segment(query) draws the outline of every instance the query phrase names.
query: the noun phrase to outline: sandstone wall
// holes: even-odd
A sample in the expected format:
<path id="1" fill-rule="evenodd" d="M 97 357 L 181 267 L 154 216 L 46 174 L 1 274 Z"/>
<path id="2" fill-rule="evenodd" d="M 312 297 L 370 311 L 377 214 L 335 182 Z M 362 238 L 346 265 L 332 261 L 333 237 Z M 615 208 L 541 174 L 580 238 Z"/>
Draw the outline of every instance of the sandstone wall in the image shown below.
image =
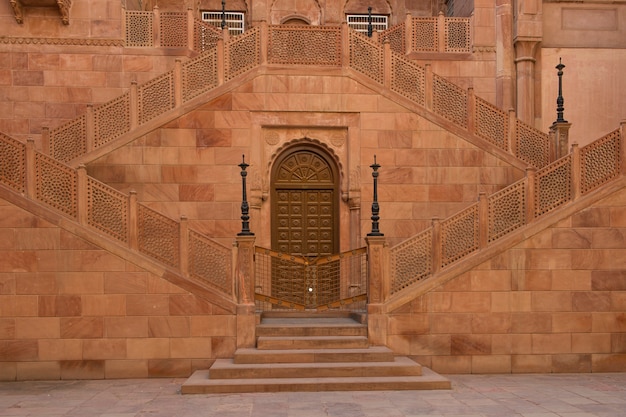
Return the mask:
<path id="1" fill-rule="evenodd" d="M 101 249 L 5 201 L 0 199 L 0 380 L 133 378 L 150 377 L 187 377 L 195 370 L 208 368 L 215 358 L 231 357 L 236 347 L 236 318 L 233 314 L 196 296 L 165 280 Z"/>
<path id="2" fill-rule="evenodd" d="M 417 299 L 393 313 L 389 321 L 389 345 L 396 352 L 415 356 L 423 364 L 443 373 L 603 372 L 625 371 L 626 364 L 626 191 L 622 191 L 550 227 L 498 256 Z"/>

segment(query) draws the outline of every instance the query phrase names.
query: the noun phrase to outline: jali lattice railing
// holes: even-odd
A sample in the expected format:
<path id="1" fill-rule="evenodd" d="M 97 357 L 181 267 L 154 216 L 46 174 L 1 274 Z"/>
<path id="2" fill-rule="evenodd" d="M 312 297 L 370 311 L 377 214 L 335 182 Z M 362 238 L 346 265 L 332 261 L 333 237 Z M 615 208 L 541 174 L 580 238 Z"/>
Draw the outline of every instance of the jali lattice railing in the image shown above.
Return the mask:
<path id="1" fill-rule="evenodd" d="M 421 66 L 395 51 L 405 24 L 389 30 L 385 36 L 393 37 L 395 46 L 390 42 L 382 43 L 342 26 L 304 27 L 281 25 L 255 27 L 236 37 L 210 38 L 217 42 L 209 49 L 200 48 L 204 53 L 184 63 L 176 61 L 174 69 L 141 85 L 132 84 L 128 93 L 96 107 L 88 107 L 86 114 L 49 132 L 44 129 L 43 140 L 52 156 L 59 161 L 68 163 L 111 142 L 138 127 L 265 63 L 272 65 L 298 65 L 347 66 L 358 73 L 425 108 L 449 122 L 538 168 L 545 166 L 550 160 L 551 149 L 549 136 L 516 119 L 513 112 L 505 112 L 474 95 L 472 89 L 464 89 L 433 73 L 429 65 Z M 449 39 L 468 39 L 469 19 L 440 18 L 410 18 L 410 26 L 434 28 L 436 34 L 441 25 L 451 28 L 449 33 L 462 33 Z M 128 12 L 127 19 L 138 19 L 144 15 L 168 27 L 166 22 L 181 22 L 184 15 L 189 24 L 191 17 L 187 14 L 158 15 L 153 12 Z M 196 44 L 206 28 L 193 20 L 190 31 Z M 170 43 L 180 43 L 180 39 L 172 35 Z M 451 49 L 460 49 L 446 41 Z"/>
<path id="2" fill-rule="evenodd" d="M 175 221 L 138 202 L 135 193 L 126 195 L 87 175 L 84 167 L 74 169 L 35 150 L 33 140 L 25 144 L 0 133 L 0 183 L 12 190 L 47 206 L 60 214 L 113 240 L 119 244 L 142 253 L 192 279 L 206 284 L 227 300 L 234 300 L 234 280 L 232 274 L 232 250 L 189 228 L 185 218 Z"/>
<path id="3" fill-rule="evenodd" d="M 529 169 L 525 178 L 489 196 L 482 195 L 477 203 L 442 221 L 434 220 L 433 226 L 408 240 L 390 248 L 390 286 L 389 295 L 394 295 L 402 290 L 428 278 L 439 271 L 481 249 L 516 230 L 572 201 L 612 181 L 625 173 L 626 147 L 624 137 L 626 126 L 625 122 L 621 128 L 580 149 L 574 144 L 571 153 L 539 170 Z"/>

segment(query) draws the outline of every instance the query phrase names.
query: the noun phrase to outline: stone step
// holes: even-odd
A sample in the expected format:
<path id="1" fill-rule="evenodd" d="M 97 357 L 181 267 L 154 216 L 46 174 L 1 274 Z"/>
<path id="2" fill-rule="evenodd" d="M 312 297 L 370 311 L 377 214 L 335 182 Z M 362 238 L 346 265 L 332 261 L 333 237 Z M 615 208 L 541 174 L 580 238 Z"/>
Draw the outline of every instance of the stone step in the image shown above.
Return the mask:
<path id="1" fill-rule="evenodd" d="M 240 364 L 247 363 L 318 363 L 341 362 L 390 362 L 394 360 L 394 355 L 392 351 L 386 347 L 382 346 L 375 347 L 348 349 L 282 349 L 262 350 L 251 348 L 243 348 L 236 351 L 234 357 L 234 363 Z"/>
<path id="2" fill-rule="evenodd" d="M 284 349 L 317 349 L 315 348 L 332 349 L 368 348 L 369 342 L 366 336 L 308 336 L 286 337 L 274 337 L 262 336 L 257 338 L 257 349 L 263 350 Z"/>
<path id="3" fill-rule="evenodd" d="M 211 379 L 247 379 L 288 378 L 310 378 L 333 377 L 369 377 L 392 376 L 420 376 L 422 372 L 422 366 L 405 356 L 395 357 L 394 362 L 368 362 L 364 363 L 344 362 L 322 364 L 318 363 L 301 363 L 255 364 L 235 364 L 232 359 L 217 359 L 209 370 Z"/>
<path id="4" fill-rule="evenodd" d="M 418 390 L 451 389 L 451 384 L 449 380 L 433 372 L 427 368 L 423 368 L 422 376 L 362 377 L 297 378 L 267 378 L 245 379 L 210 379 L 210 370 L 196 371 L 181 387 L 182 394 L 231 393 L 260 392 L 349 391 L 398 390 Z"/>
<path id="5" fill-rule="evenodd" d="M 256 332 L 257 336 L 299 337 L 312 336 L 367 336 L 367 326 L 347 317 L 342 317 L 332 318 L 263 318 L 260 324 L 256 328 Z"/>

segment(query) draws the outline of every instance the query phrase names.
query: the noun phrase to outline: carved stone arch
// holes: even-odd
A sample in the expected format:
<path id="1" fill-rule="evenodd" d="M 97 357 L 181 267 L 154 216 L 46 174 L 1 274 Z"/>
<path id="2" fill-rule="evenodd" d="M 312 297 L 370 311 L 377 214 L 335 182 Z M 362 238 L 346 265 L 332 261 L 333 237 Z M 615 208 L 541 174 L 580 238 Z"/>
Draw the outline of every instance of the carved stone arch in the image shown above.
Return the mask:
<path id="1" fill-rule="evenodd" d="M 297 15 L 291 15 L 284 18 L 283 19 L 280 23 L 282 25 L 302 25 L 307 26 L 311 25 L 311 23 L 309 19 L 305 16 Z"/>
<path id="2" fill-rule="evenodd" d="M 312 25 L 319 25 L 323 24 L 323 9 L 318 0 L 274 0 L 270 9 L 270 24 L 281 24 L 293 16 L 301 19 L 303 18 Z"/>
<path id="3" fill-rule="evenodd" d="M 375 14 L 392 15 L 393 9 L 389 1 L 387 0 L 346 0 L 344 7 L 344 14 L 363 14 L 368 12 L 368 7 L 372 7 L 372 13 Z"/>
<path id="4" fill-rule="evenodd" d="M 338 176 L 337 180 L 342 196 L 348 192 L 343 189 L 346 181 L 344 181 L 346 174 L 342 163 L 340 159 L 333 149 L 326 144 L 318 140 L 305 137 L 302 138 L 296 139 L 286 142 L 275 150 L 269 159 L 266 169 L 265 177 L 271 179 L 272 170 L 277 160 L 277 158 L 290 148 L 300 145 L 306 145 L 319 148 L 329 156 L 337 168 L 337 172 Z"/>

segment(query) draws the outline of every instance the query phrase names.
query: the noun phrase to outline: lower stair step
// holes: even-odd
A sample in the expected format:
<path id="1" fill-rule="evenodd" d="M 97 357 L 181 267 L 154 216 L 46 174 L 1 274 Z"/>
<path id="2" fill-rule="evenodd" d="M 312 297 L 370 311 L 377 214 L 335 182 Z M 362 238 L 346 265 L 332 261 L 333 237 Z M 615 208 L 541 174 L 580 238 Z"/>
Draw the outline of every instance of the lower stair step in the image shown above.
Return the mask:
<path id="1" fill-rule="evenodd" d="M 394 360 L 394 352 L 383 346 L 375 346 L 377 347 L 346 349 L 281 349 L 265 350 L 250 348 L 239 349 L 235 352 L 234 363 L 238 364 L 263 363 L 311 363 L 315 362 L 319 363 L 340 362 L 390 362 Z"/>
<path id="2" fill-rule="evenodd" d="M 370 362 L 362 363 L 344 362 L 319 364 L 321 363 L 301 363 L 255 364 L 235 364 L 232 359 L 217 359 L 210 369 L 210 375 L 212 379 L 277 378 L 282 378 L 359 377 L 402 376 L 419 376 L 423 373 L 421 365 L 404 356 L 399 356 L 392 362 Z"/>
<path id="3" fill-rule="evenodd" d="M 423 376 L 371 377 L 296 378 L 269 378 L 247 379 L 209 379 L 210 370 L 196 371 L 181 387 L 182 394 L 231 393 L 258 392 L 350 391 L 411 390 L 451 389 L 451 384 L 449 380 L 433 372 L 427 368 L 423 368 Z"/>
<path id="4" fill-rule="evenodd" d="M 322 348 L 335 349 L 358 348 L 366 348 L 370 345 L 366 336 L 311 336 L 289 337 L 262 337 L 257 338 L 257 349 L 263 350 L 268 349 L 309 349 Z"/>

